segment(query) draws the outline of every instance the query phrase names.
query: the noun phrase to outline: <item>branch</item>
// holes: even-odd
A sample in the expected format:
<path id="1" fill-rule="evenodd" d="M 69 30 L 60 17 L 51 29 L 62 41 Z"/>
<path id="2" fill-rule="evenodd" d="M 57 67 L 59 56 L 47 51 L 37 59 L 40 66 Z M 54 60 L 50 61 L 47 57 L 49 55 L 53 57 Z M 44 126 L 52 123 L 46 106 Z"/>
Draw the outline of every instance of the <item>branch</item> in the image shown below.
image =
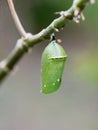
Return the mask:
<path id="1" fill-rule="evenodd" d="M 60 17 L 54 20 L 47 28 L 42 30 L 42 31 L 35 35 L 33 35 L 29 33 L 25 33 L 25 31 L 23 31 L 24 33 L 23 32 L 24 37 L 23 37 L 17 41 L 15 48 L 13 50 L 6 59 L 0 62 L 0 83 L 2 82 L 4 78 L 8 75 L 11 70 L 13 70 L 13 69 L 16 64 L 25 53 L 28 52 L 29 48 L 33 47 L 36 44 L 47 39 L 50 39 L 51 34 L 54 32 L 59 32 L 65 25 L 68 20 L 75 20 L 73 21 L 78 22 L 81 20 L 79 19 L 84 19 L 82 12 L 85 7 L 89 2 L 93 3 L 95 1 L 93 0 L 74 0 L 72 6 L 66 11 L 62 11 L 57 13 L 60 14 Z M 22 25 L 19 26 L 19 23 L 18 26 L 19 27 L 20 27 L 19 29 L 21 33 L 21 30 Z M 11 0 L 7 0 L 10 2 L 11 2 Z M 17 16 L 15 20 L 17 21 Z M 15 13 L 14 14 L 15 16 Z"/>

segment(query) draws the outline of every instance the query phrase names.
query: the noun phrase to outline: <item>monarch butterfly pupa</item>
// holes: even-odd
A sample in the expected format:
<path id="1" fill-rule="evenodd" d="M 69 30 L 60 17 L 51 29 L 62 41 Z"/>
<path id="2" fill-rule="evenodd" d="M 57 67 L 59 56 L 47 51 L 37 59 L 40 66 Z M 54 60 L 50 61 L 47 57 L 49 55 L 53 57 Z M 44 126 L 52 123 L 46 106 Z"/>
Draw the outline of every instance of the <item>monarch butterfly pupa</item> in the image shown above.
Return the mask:
<path id="1" fill-rule="evenodd" d="M 65 63 L 67 56 L 65 51 L 63 47 L 56 42 L 56 40 L 52 40 L 54 41 L 51 41 L 45 49 L 42 55 L 41 66 L 41 81 L 42 79 L 41 83 L 42 81 L 41 86 L 41 93 L 47 94 L 50 93 L 55 92 L 60 86 L 63 72 Z"/>

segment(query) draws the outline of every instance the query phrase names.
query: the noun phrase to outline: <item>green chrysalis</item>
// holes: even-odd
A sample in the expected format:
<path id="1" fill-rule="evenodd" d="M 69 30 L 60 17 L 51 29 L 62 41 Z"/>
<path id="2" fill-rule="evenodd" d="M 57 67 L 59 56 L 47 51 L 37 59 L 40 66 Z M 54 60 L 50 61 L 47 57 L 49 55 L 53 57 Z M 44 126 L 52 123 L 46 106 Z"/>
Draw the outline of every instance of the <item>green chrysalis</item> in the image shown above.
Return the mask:
<path id="1" fill-rule="evenodd" d="M 42 55 L 41 68 L 41 76 L 42 80 L 41 78 L 42 82 L 41 87 L 41 92 L 45 94 L 51 93 L 56 91 L 60 86 L 62 77 L 62 73 L 63 73 L 64 66 L 67 56 L 65 52 L 65 51 L 62 46 L 57 43 L 56 40 L 52 40 L 54 41 L 51 41 L 45 49 Z"/>

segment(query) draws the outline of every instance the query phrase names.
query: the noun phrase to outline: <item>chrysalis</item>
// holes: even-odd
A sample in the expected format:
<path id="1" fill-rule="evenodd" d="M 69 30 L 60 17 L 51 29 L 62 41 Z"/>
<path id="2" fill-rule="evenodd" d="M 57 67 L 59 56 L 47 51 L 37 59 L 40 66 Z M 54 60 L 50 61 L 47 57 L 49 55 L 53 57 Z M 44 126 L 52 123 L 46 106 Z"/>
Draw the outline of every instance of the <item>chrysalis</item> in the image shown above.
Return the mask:
<path id="1" fill-rule="evenodd" d="M 67 56 L 65 52 L 65 51 L 62 46 L 57 43 L 56 40 L 52 40 L 54 41 L 51 41 L 45 49 L 42 55 L 41 68 L 41 78 L 42 82 L 41 87 L 41 92 L 45 94 L 51 93 L 56 91 L 60 86 L 62 77 L 62 73 L 63 73 L 64 66 Z"/>

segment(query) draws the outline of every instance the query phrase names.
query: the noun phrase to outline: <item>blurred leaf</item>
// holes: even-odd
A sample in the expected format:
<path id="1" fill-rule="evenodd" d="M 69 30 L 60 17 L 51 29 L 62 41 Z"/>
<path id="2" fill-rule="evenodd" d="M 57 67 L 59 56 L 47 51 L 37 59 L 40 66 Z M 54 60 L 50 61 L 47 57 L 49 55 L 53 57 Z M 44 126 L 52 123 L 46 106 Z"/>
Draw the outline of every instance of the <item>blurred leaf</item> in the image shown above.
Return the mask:
<path id="1" fill-rule="evenodd" d="M 77 55 L 75 61 L 74 71 L 75 75 L 76 75 L 81 78 L 87 81 L 88 82 L 93 83 L 97 83 L 98 85 L 98 46 L 94 47 L 88 48 L 88 50 L 83 51 L 78 54 Z"/>

